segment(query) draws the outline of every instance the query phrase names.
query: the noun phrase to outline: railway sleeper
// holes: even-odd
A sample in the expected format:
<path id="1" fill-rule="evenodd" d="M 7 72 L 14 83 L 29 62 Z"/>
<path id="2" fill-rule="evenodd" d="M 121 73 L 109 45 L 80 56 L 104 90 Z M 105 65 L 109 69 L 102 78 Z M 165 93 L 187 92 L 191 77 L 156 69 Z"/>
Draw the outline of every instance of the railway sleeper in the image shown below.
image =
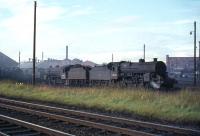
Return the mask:
<path id="1" fill-rule="evenodd" d="M 0 131 L 7 131 L 15 129 L 20 129 L 21 127 L 22 126 L 18 126 L 14 125 L 16 126 L 8 127 L 0 128 Z"/>
<path id="2" fill-rule="evenodd" d="M 14 136 L 40 136 L 42 134 L 38 132 L 33 132 L 35 133 L 25 134 L 21 135 L 23 134 L 17 134 Z"/>
<path id="3" fill-rule="evenodd" d="M 16 134 L 18 134 L 31 133 L 32 130 L 25 128 L 21 128 L 19 129 L 15 130 L 17 129 L 12 130 L 8 130 L 4 131 L 3 132 L 10 135 L 13 134 L 11 135 Z"/>
<path id="4" fill-rule="evenodd" d="M 8 123 L 10 124 L 6 123 L 3 123 L 5 124 L 1 124 L 0 127 L 0 128 L 5 127 L 11 127 L 15 125 Z"/>
<path id="5" fill-rule="evenodd" d="M 198 130 L 187 129 L 175 127 L 164 125 L 151 123 L 138 121 L 134 120 L 130 120 L 121 118 L 111 117 L 102 115 L 98 115 L 98 118 L 101 119 L 106 120 L 110 120 L 110 119 L 115 122 L 121 122 L 123 125 L 123 123 L 127 124 L 125 126 L 129 124 L 129 125 L 133 125 L 137 128 L 135 129 L 141 129 L 142 127 L 144 131 L 144 129 L 148 132 L 152 132 L 154 131 L 159 132 L 159 130 L 165 133 L 170 133 L 172 132 L 176 134 L 182 134 L 199 135 L 200 133 L 200 131 Z M 5 99 L 1 98 L 0 101 L 8 102 L 9 104 L 12 103 L 19 104 L 21 107 L 21 105 L 25 105 L 28 107 L 33 107 L 37 109 L 39 106 L 41 109 L 45 109 L 46 108 L 51 111 L 55 110 L 55 109 L 59 111 L 59 112 L 71 114 L 80 115 L 87 117 L 86 115 L 90 115 L 89 119 L 90 118 L 93 118 L 97 116 L 97 114 L 88 113 L 77 111 L 69 110 L 61 108 L 58 108 L 47 106 L 35 104 L 32 104 L 24 102 L 20 102 L 18 101 Z M 9 106 L 6 107 L 9 109 L 10 109 Z M 64 123 L 67 124 L 67 122 Z M 28 105 L 29 104 L 31 105 Z M 19 108 L 18 109 L 19 111 Z"/>

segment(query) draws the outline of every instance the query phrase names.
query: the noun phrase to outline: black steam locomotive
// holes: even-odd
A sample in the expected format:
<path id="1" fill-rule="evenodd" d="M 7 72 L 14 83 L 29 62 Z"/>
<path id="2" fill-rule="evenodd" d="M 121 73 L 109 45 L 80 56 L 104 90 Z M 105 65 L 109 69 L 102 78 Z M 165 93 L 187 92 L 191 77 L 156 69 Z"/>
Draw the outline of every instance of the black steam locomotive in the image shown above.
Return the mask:
<path id="1" fill-rule="evenodd" d="M 142 59 L 141 58 L 139 62 L 129 62 L 125 61 L 117 62 L 112 62 L 106 65 L 91 67 L 84 66 L 80 65 L 66 66 L 63 70 L 62 80 L 64 80 L 66 85 L 71 86 L 86 86 L 107 85 L 117 85 L 115 84 L 122 86 L 139 86 L 152 87 L 158 89 L 162 87 L 172 88 L 175 82 L 175 80 L 171 79 L 167 76 L 166 67 L 165 63 L 161 61 L 157 61 L 156 57 L 153 62 L 146 62 Z"/>

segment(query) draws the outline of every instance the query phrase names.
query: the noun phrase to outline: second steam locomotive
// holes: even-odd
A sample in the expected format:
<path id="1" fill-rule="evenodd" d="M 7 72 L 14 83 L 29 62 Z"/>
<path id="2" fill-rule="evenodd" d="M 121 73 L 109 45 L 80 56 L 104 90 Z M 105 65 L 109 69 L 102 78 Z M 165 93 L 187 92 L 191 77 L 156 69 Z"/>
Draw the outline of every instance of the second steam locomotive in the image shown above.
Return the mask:
<path id="1" fill-rule="evenodd" d="M 162 88 L 160 87 L 172 88 L 175 82 L 174 80 L 168 77 L 167 73 L 167 69 L 165 63 L 154 58 L 155 59 L 151 62 L 146 62 L 142 59 L 139 60 L 139 62 L 130 62 L 126 61 L 116 62 L 110 62 L 109 64 L 92 67 L 85 66 L 79 65 L 75 65 L 67 66 L 63 68 L 63 73 L 61 77 L 61 78 L 67 86 L 87 86 L 106 85 L 110 85 L 131 86 L 140 86 L 151 87 L 157 89 Z"/>

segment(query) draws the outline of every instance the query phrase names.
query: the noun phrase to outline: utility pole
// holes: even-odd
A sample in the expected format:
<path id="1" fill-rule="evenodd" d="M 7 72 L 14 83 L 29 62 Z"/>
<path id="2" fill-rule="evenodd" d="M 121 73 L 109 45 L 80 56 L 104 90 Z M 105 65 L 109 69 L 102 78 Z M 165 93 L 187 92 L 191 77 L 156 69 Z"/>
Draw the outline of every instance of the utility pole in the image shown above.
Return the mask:
<path id="1" fill-rule="evenodd" d="M 143 58 L 145 62 L 145 43 L 144 45 L 144 57 Z"/>
<path id="2" fill-rule="evenodd" d="M 199 54 L 198 67 L 198 81 L 200 84 L 200 40 L 199 42 Z"/>
<path id="3" fill-rule="evenodd" d="M 196 86 L 196 20 L 194 23 L 194 86 Z"/>
<path id="4" fill-rule="evenodd" d="M 37 3 L 38 2 L 34 1 L 34 27 L 33 42 L 33 73 L 32 80 L 32 84 L 35 85 L 35 65 L 36 61 L 35 57 L 36 51 L 36 11 Z"/>
<path id="5" fill-rule="evenodd" d="M 200 40 L 199 42 L 199 64 L 200 62 Z"/>
<path id="6" fill-rule="evenodd" d="M 20 56 L 21 54 L 19 50 L 19 52 L 19 69 L 20 67 Z"/>

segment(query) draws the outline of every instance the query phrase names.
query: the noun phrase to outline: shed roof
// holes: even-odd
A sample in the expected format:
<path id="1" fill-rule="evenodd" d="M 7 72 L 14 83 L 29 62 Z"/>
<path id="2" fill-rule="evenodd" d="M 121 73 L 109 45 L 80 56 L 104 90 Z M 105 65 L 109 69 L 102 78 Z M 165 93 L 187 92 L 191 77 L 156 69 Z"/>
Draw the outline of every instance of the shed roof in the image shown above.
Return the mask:
<path id="1" fill-rule="evenodd" d="M 9 57 L 1 52 L 0 53 L 0 67 L 4 68 L 11 67 L 17 67 L 18 63 L 14 60 Z"/>

